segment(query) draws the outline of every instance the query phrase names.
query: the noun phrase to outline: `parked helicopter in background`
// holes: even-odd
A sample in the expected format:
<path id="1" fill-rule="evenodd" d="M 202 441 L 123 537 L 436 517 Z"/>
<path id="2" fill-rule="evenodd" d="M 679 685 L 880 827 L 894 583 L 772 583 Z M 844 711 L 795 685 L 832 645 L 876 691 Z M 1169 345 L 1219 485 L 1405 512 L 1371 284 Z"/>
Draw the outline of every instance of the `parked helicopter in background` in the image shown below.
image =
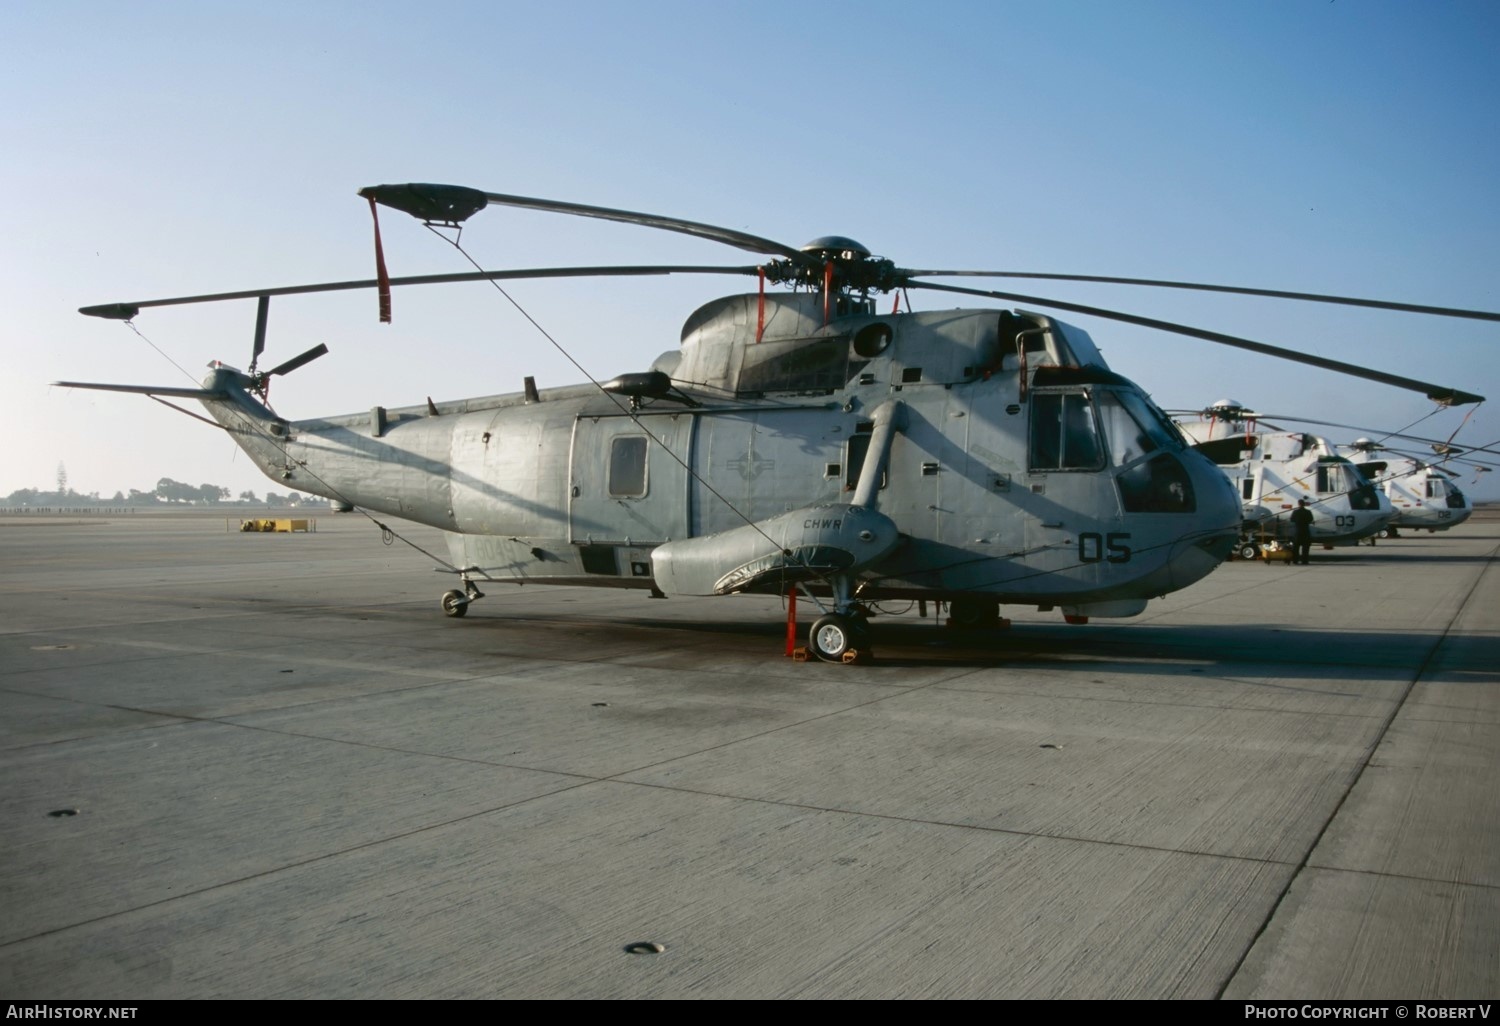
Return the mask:
<path id="1" fill-rule="evenodd" d="M 1472 505 L 1449 473 L 1416 457 L 1394 453 L 1368 438 L 1360 438 L 1349 445 L 1339 447 L 1370 480 L 1382 486 L 1393 507 L 1394 517 L 1386 529 L 1386 537 L 1397 537 L 1399 528 L 1425 529 L 1431 532 L 1449 529 L 1466 521 L 1472 515 Z"/>
<path id="2" fill-rule="evenodd" d="M 1477 476 L 1490 471 L 1490 467 L 1474 457 L 1481 455 L 1500 455 L 1491 445 L 1471 447 L 1453 444 L 1458 430 L 1445 440 L 1380 429 L 1316 420 L 1294 415 L 1271 413 L 1258 415 L 1258 424 L 1269 427 L 1268 420 L 1379 434 L 1378 441 L 1363 436 L 1348 444 L 1335 444 L 1336 452 L 1352 461 L 1371 482 L 1385 493 L 1392 505 L 1394 517 L 1384 530 L 1387 537 L 1399 537 L 1398 528 L 1427 529 L 1430 533 L 1462 524 L 1473 512 L 1472 504 L 1459 486 L 1456 474 L 1444 467 L 1464 466 L 1473 468 Z M 1407 444 L 1406 448 L 1388 444 L 1393 439 Z M 1419 445 L 1425 447 L 1431 455 L 1412 449 Z"/>
<path id="3" fill-rule="evenodd" d="M 1060 609 L 1070 621 L 1136 615 L 1149 600 L 1187 586 L 1211 572 L 1232 550 L 1241 531 L 1240 496 L 1137 385 L 1109 369 L 1087 332 L 1046 313 L 993 308 L 880 314 L 875 294 L 919 289 L 1025 303 L 1153 327 L 1415 389 L 1445 404 L 1480 401 L 1476 395 L 1244 339 L 1116 311 L 925 280 L 943 275 L 1077 279 L 1070 275 L 903 269 L 846 237 L 824 237 L 799 249 L 730 229 L 655 215 L 435 185 L 386 185 L 360 194 L 436 226 L 456 227 L 491 203 L 650 226 L 709 239 L 771 258 L 751 266 L 570 267 L 389 278 L 380 259 L 375 279 L 85 307 L 84 314 L 129 321 L 146 307 L 255 298 L 257 319 L 248 372 L 215 362 L 199 388 L 59 382 L 74 387 L 196 399 L 268 477 L 348 507 L 414 521 L 447 531 L 451 571 L 462 585 L 441 597 L 445 613 L 462 617 L 490 583 L 542 583 L 637 588 L 674 597 L 800 591 L 823 607 L 808 636 L 808 648 L 825 661 L 854 661 L 870 654 L 869 606 L 885 598 L 945 601 L 957 623 L 995 623 L 1002 603 Z M 760 279 L 760 291 L 712 300 L 687 317 L 678 346 L 643 370 L 603 382 L 491 396 L 295 421 L 281 417 L 268 402 L 268 383 L 324 354 L 324 346 L 259 372 L 271 297 L 360 288 L 378 289 L 387 311 L 391 286 L 537 278 L 675 274 L 743 274 Z M 1497 320 L 1500 315 L 1355 299 L 1143 280 L 1090 278 L 1142 285 L 1209 289 Z"/>
<path id="4" fill-rule="evenodd" d="M 1468 448 L 1455 445 L 1452 438 L 1440 440 L 1396 432 L 1301 419 L 1306 423 L 1352 431 L 1367 431 L 1380 434 L 1379 441 L 1361 437 L 1346 445 L 1338 445 L 1339 452 L 1351 459 L 1372 482 L 1383 489 L 1393 506 L 1395 516 L 1386 529 L 1387 537 L 1397 537 L 1399 528 L 1425 529 L 1431 532 L 1448 529 L 1464 522 L 1473 512 L 1472 504 L 1457 483 L 1456 475 L 1443 466 L 1463 465 L 1473 467 L 1478 475 L 1489 471 L 1489 467 L 1473 458 L 1473 454 L 1494 453 L 1489 447 Z M 1427 447 L 1431 455 L 1387 444 L 1392 439 Z M 1271 414 L 1279 420 L 1296 420 L 1300 418 Z"/>
<path id="5" fill-rule="evenodd" d="M 1290 547 L 1293 531 L 1289 515 L 1305 498 L 1313 515 L 1311 540 L 1326 545 L 1351 544 L 1381 532 L 1396 515 L 1390 500 L 1325 438 L 1300 431 L 1287 431 L 1259 422 L 1259 416 L 1236 400 L 1223 399 L 1198 412 L 1199 419 L 1189 420 L 1177 410 L 1178 424 L 1197 450 L 1218 464 L 1243 503 L 1243 521 L 1238 553 L 1241 558 L 1254 559 L 1265 551 Z"/>

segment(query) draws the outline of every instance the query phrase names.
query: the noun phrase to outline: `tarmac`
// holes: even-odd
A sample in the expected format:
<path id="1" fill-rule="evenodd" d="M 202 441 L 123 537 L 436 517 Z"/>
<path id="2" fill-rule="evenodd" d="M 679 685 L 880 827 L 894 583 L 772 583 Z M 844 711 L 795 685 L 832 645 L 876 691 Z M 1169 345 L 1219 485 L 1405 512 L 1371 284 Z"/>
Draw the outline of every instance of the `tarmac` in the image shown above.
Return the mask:
<path id="1" fill-rule="evenodd" d="M 784 613 L 777 599 L 652 600 L 643 592 L 493 585 L 463 620 L 442 616 L 434 561 L 355 515 L 319 514 L 314 534 L 238 534 L 236 513 L 0 516 L 0 996 L 10 999 L 319 998 L 959 998 L 1492 999 L 1500 992 L 1500 512 L 1485 509 L 1456 530 L 1315 553 L 1312 567 L 1233 562 L 1133 619 L 1066 626 L 1059 614 L 1007 608 L 1011 629 L 967 636 L 911 614 L 877 618 L 877 663 L 847 666 L 786 659 Z M 441 552 L 437 532 L 399 525 L 411 542 Z"/>

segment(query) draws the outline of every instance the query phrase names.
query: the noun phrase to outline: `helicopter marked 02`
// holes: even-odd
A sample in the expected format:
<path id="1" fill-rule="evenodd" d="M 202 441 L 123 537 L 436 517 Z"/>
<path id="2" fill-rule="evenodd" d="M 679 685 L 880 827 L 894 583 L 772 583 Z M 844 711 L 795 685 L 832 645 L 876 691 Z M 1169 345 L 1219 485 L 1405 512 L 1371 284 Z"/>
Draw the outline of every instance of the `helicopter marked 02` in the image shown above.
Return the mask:
<path id="1" fill-rule="evenodd" d="M 68 386 L 197 399 L 269 477 L 342 504 L 442 528 L 463 587 L 442 596 L 448 615 L 464 615 L 484 582 L 547 583 L 647 589 L 679 597 L 800 590 L 830 600 L 808 634 L 810 650 L 826 661 L 850 661 L 870 654 L 867 603 L 886 598 L 947 601 L 956 623 L 993 623 L 1002 602 L 1060 609 L 1070 620 L 1139 614 L 1149 599 L 1186 587 L 1212 571 L 1233 549 L 1241 524 L 1240 499 L 1213 463 L 1198 453 L 1138 386 L 1110 370 L 1086 331 L 1041 313 L 987 308 L 877 314 L 873 293 L 917 288 L 1049 305 L 1217 341 L 1418 389 L 1443 402 L 1477 401 L 1471 394 L 1197 329 L 1090 307 L 918 280 L 939 275 L 1007 276 L 1009 272 L 903 270 L 844 237 L 823 238 L 800 250 L 730 229 L 656 215 L 427 184 L 362 189 L 365 197 L 434 224 L 456 225 L 491 203 L 639 224 L 710 239 L 773 258 L 750 267 L 575 267 L 388 278 L 290 287 L 83 308 L 83 313 L 128 321 L 144 307 L 255 297 L 258 311 L 249 373 L 215 363 L 199 389 L 61 382 Z M 446 282 L 673 273 L 758 275 L 761 291 L 711 300 L 686 319 L 679 347 L 661 355 L 649 369 L 607 382 L 389 409 L 291 422 L 267 403 L 268 381 L 323 354 L 317 349 L 258 373 L 272 296 L 377 287 Z M 1291 298 L 1370 305 L 1371 301 L 1299 295 Z M 765 283 L 792 285 L 792 293 L 766 293 Z M 1445 311 L 1499 320 L 1499 314 Z"/>
<path id="2" fill-rule="evenodd" d="M 1430 532 L 1450 529 L 1466 521 L 1472 513 L 1472 504 L 1448 473 L 1431 464 L 1412 456 L 1394 454 L 1383 456 L 1384 447 L 1367 438 L 1359 438 L 1353 444 L 1339 447 L 1369 479 L 1381 483 L 1395 513 L 1386 530 L 1388 535 L 1394 537 L 1398 528 L 1426 529 Z"/>

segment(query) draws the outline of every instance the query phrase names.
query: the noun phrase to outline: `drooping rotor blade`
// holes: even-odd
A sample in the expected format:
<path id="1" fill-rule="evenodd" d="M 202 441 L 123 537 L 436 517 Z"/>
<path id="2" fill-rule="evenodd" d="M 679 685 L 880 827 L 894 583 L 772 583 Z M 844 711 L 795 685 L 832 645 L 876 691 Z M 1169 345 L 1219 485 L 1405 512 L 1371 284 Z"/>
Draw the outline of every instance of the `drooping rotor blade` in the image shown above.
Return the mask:
<path id="1" fill-rule="evenodd" d="M 1489 443 L 1485 446 L 1474 447 L 1456 444 L 1450 441 L 1434 439 L 1400 432 L 1390 432 L 1386 430 L 1317 420 L 1288 415 L 1266 414 L 1267 417 L 1313 425 L 1338 428 L 1373 435 L 1379 435 L 1381 439 L 1394 438 L 1417 442 L 1434 447 L 1447 447 L 1454 454 L 1480 452 L 1486 452 L 1500 456 L 1500 450 L 1492 448 L 1497 442 Z M 1435 456 L 1429 454 L 1423 458 L 1440 458 L 1447 454 L 1438 451 Z"/>
<path id="2" fill-rule="evenodd" d="M 1420 392 L 1436 402 L 1453 405 L 1484 401 L 1484 397 L 1457 389 L 1425 382 L 1217 332 L 1112 310 L 1039 297 L 945 285 L 914 280 L 909 287 L 1034 304 L 1127 323 L 1222 344 Z"/>
<path id="3" fill-rule="evenodd" d="M 328 353 L 327 344 L 320 344 L 316 346 L 264 373 L 265 377 L 287 374 L 316 359 Z"/>
<path id="4" fill-rule="evenodd" d="M 1443 316 L 1500 322 L 1500 313 L 1485 311 L 1310 293 L 1138 278 L 1030 272 L 909 269 L 903 269 L 898 272 L 910 277 L 954 276 L 1012 278 L 1084 282 L 1181 289 L 1258 296 Z"/>
<path id="5" fill-rule="evenodd" d="M 1399 449 L 1387 449 L 1382 446 L 1382 450 L 1417 463 L 1425 467 L 1438 468 L 1443 464 L 1452 463 L 1462 463 L 1470 465 L 1479 465 L 1478 461 L 1457 452 L 1439 455 Z"/>
<path id="6" fill-rule="evenodd" d="M 463 221 L 487 203 L 623 222 L 677 232 L 721 243 L 754 253 L 779 256 L 800 263 L 808 262 L 806 255 L 796 248 L 733 229 L 666 216 L 560 201 L 480 191 L 458 186 L 413 184 L 367 186 L 359 191 L 360 196 L 426 220 L 439 221 Z M 445 216 L 442 211 L 449 208 L 463 216 Z"/>
<path id="7" fill-rule="evenodd" d="M 64 381 L 56 381 L 52 385 L 64 387 L 148 395 L 198 399 L 209 398 L 228 399 L 228 393 L 222 390 L 212 390 L 167 386 L 142 386 Z"/>
<path id="8" fill-rule="evenodd" d="M 635 266 L 616 266 L 540 268 L 411 276 L 389 279 L 390 286 L 423 285 L 480 281 L 583 277 L 632 276 L 662 276 L 674 274 L 757 275 L 757 268 L 752 266 L 717 266 L 685 265 Z M 378 288 L 380 283 L 378 279 L 361 280 L 258 289 L 151 300 L 94 305 L 79 308 L 81 314 L 109 319 L 130 320 L 145 308 L 278 296 Z"/>

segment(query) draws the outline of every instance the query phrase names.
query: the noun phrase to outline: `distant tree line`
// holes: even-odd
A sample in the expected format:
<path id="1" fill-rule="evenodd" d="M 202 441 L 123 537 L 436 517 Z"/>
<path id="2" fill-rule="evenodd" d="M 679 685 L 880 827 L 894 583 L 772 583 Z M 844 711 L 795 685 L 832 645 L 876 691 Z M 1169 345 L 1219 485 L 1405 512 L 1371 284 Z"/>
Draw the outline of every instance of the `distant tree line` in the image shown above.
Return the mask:
<path id="1" fill-rule="evenodd" d="M 68 487 L 65 469 L 59 466 L 58 488 L 54 490 L 23 488 L 12 492 L 3 501 L 3 505 L 14 507 L 107 505 L 115 506 L 210 505 L 262 505 L 270 507 L 295 507 L 310 503 L 322 504 L 324 500 L 304 496 L 294 491 L 285 495 L 268 491 L 262 500 L 251 490 L 241 491 L 236 499 L 230 500 L 231 489 L 208 483 L 195 486 L 163 476 L 151 491 L 129 489 L 128 494 L 118 490 L 111 498 L 104 498 L 97 492 L 81 494 Z"/>

